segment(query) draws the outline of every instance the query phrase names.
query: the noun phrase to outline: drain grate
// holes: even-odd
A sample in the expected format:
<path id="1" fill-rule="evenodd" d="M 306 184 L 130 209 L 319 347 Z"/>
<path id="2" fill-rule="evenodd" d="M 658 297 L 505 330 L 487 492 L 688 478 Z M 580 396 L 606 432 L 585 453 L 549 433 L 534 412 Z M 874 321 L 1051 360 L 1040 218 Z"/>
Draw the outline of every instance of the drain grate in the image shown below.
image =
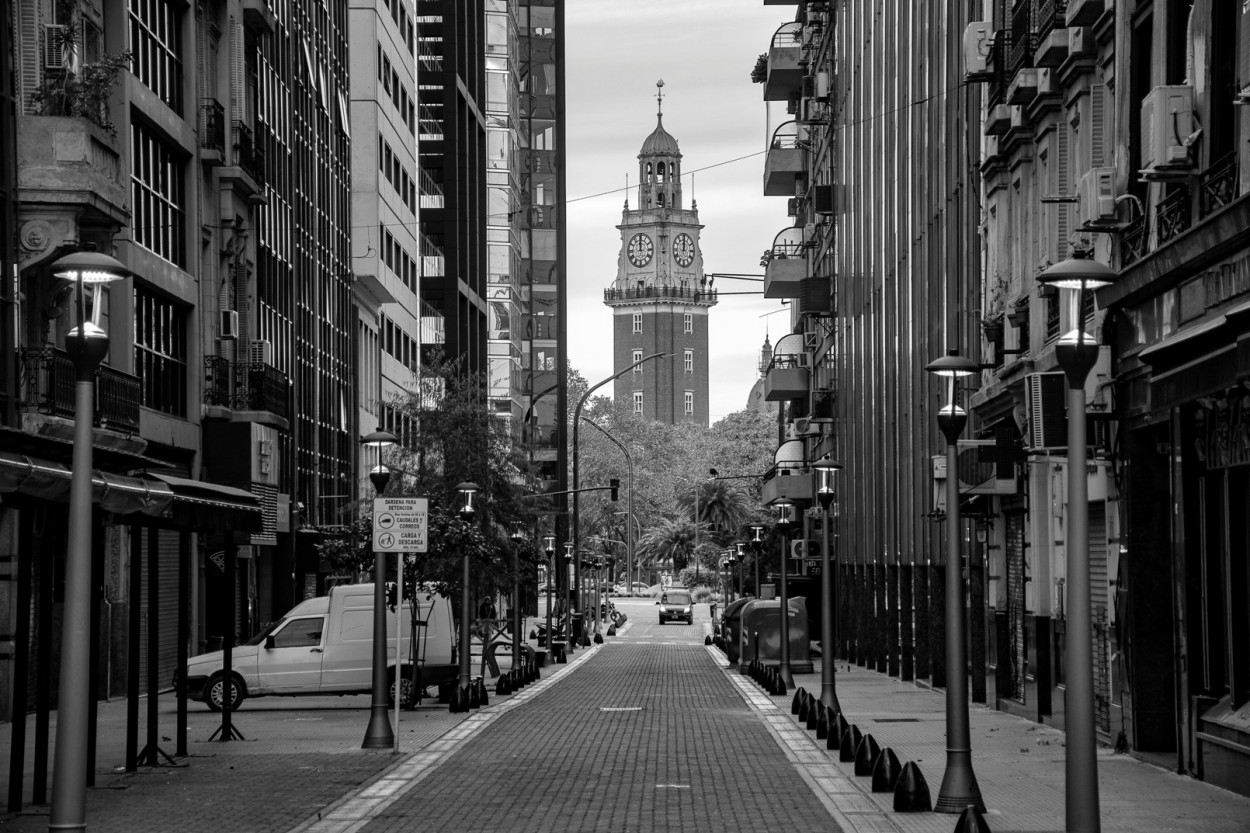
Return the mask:
<path id="1" fill-rule="evenodd" d="M 900 718 L 875 718 L 873 722 L 882 723 L 895 723 L 916 722 L 920 722 L 920 718 L 910 717 L 902 717 Z"/>

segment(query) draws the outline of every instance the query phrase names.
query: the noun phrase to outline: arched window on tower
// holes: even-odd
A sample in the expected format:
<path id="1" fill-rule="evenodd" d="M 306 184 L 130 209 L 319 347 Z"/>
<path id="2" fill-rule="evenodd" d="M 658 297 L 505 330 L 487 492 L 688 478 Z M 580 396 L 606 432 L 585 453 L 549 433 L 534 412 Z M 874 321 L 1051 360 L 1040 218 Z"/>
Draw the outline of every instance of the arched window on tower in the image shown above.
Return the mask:
<path id="1" fill-rule="evenodd" d="M 660 192 L 657 194 L 658 204 L 659 207 L 664 207 L 665 203 L 665 196 L 664 192 Z"/>
<path id="2" fill-rule="evenodd" d="M 653 168 L 652 163 L 648 162 L 646 166 L 646 175 L 649 180 L 653 175 Z"/>
<path id="3" fill-rule="evenodd" d="M 665 176 L 665 164 L 662 162 L 656 166 L 657 176 L 657 182 L 663 183 Z"/>
<path id="4" fill-rule="evenodd" d="M 668 173 L 670 177 L 674 177 L 676 175 L 675 170 L 675 163 L 669 163 L 669 168 Z"/>

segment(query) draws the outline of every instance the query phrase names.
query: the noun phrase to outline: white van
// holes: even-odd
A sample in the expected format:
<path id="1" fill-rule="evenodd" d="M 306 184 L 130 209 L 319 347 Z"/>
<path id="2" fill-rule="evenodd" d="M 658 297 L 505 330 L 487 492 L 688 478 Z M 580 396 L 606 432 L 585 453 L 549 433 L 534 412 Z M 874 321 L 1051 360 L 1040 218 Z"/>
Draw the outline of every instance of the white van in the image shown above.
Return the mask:
<path id="1" fill-rule="evenodd" d="M 233 709 L 247 697 L 274 695 L 288 696 L 368 693 L 372 687 L 373 621 L 374 584 L 335 586 L 328 596 L 305 600 L 244 644 L 234 648 L 231 655 L 232 674 L 235 679 Z M 416 603 L 417 626 L 415 651 L 411 640 L 411 602 L 405 604 L 401 622 L 403 667 L 401 705 L 411 705 L 417 690 L 454 679 L 458 673 L 455 650 L 455 633 L 450 600 L 434 592 L 419 591 Z M 188 698 L 202 700 L 214 711 L 220 710 L 224 699 L 223 652 L 215 651 L 190 658 L 184 676 Z M 388 678 L 394 698 L 396 613 L 387 611 Z M 410 663 L 415 663 L 419 674 L 414 686 Z"/>

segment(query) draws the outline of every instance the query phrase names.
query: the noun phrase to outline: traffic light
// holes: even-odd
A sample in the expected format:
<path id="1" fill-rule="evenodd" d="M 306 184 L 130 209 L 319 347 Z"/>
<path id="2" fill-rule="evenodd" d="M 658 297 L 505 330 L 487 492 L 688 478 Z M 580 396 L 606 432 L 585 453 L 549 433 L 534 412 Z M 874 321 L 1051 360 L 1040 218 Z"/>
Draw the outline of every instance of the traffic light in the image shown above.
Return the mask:
<path id="1" fill-rule="evenodd" d="M 610 499 L 614 502 L 618 501 L 619 479 L 617 478 L 610 478 L 609 482 L 610 494 Z"/>

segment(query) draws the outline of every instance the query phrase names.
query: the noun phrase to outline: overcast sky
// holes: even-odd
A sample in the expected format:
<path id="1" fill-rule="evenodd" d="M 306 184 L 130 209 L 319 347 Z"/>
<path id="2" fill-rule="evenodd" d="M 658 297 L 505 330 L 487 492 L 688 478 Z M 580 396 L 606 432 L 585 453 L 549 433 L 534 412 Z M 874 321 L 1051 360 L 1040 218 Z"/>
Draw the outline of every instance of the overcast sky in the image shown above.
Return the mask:
<path id="1" fill-rule="evenodd" d="M 793 17 L 793 7 L 764 5 L 757 0 L 567 0 L 567 71 L 569 356 L 573 365 L 592 384 L 613 374 L 611 314 L 601 293 L 615 278 L 626 175 L 631 186 L 630 205 L 636 209 L 637 153 L 656 124 L 656 80 L 664 79 L 664 127 L 680 143 L 684 200 L 698 202 L 705 272 L 760 274 L 759 257 L 788 222 L 785 197 L 762 197 L 763 151 L 767 140 L 768 119 L 761 86 L 750 82 L 750 73 L 777 27 Z M 758 353 L 767 332 L 773 343 L 788 330 L 788 307 L 758 295 L 724 296 L 710 314 L 711 422 L 743 409 L 757 374 Z M 715 280 L 721 292 L 761 290 L 759 283 Z M 773 126 L 786 118 L 783 106 L 773 105 Z"/>

